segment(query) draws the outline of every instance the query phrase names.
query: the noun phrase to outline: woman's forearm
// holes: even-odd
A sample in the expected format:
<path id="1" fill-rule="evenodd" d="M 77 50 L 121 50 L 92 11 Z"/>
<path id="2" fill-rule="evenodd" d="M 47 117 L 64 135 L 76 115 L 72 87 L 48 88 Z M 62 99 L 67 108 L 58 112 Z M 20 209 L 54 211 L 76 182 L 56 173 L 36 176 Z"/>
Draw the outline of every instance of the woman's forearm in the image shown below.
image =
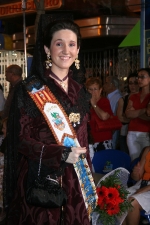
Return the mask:
<path id="1" fill-rule="evenodd" d="M 103 111 L 100 107 L 96 105 L 96 107 L 93 107 L 98 117 L 102 120 L 107 120 L 110 116 L 107 112 Z"/>
<path id="2" fill-rule="evenodd" d="M 131 119 L 139 117 L 146 112 L 146 110 L 144 107 L 143 109 L 133 110 L 130 109 L 126 110 L 125 114 L 127 118 Z"/>

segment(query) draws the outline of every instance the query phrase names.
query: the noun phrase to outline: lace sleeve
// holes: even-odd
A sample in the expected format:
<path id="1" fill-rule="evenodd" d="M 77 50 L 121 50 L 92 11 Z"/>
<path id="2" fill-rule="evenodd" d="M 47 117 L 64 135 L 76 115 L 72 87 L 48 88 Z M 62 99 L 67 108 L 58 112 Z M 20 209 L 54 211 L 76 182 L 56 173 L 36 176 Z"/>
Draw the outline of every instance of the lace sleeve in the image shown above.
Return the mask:
<path id="1" fill-rule="evenodd" d="M 65 147 L 63 153 L 62 152 L 62 156 L 61 160 L 65 162 L 67 159 L 69 155 L 72 150 L 71 151 L 71 147 Z"/>

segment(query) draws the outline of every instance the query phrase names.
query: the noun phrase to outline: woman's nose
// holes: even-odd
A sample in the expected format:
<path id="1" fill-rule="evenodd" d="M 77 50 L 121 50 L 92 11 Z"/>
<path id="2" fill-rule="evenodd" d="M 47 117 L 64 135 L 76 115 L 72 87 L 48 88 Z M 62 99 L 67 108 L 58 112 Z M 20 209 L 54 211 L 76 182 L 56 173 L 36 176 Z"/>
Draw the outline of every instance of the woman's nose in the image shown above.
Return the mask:
<path id="1" fill-rule="evenodd" d="M 63 54 L 68 54 L 69 52 L 69 46 L 65 45 L 63 47 Z"/>

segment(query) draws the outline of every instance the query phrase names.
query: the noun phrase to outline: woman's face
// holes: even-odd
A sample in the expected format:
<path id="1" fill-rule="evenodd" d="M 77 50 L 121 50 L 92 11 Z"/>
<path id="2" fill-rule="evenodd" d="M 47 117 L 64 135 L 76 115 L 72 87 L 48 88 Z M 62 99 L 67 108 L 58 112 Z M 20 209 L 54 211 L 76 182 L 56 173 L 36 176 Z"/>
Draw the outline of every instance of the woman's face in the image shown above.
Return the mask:
<path id="1" fill-rule="evenodd" d="M 150 81 L 150 77 L 148 73 L 146 72 L 148 71 L 143 70 L 139 72 L 138 75 L 138 81 L 139 87 L 142 87 L 140 88 L 147 86 L 149 87 Z"/>
<path id="2" fill-rule="evenodd" d="M 52 60 L 52 67 L 54 70 L 59 68 L 60 69 L 67 69 L 71 66 L 78 54 L 79 50 L 77 46 L 77 37 L 75 33 L 73 31 L 69 30 L 65 29 L 67 30 L 61 30 L 54 33 L 51 43 L 50 48 L 50 52 Z"/>
<path id="3" fill-rule="evenodd" d="M 91 85 L 88 87 L 88 92 L 92 94 L 92 98 L 93 97 L 98 100 L 100 97 L 102 90 L 103 89 L 98 87 L 100 86 L 96 83 Z"/>
<path id="4" fill-rule="evenodd" d="M 129 80 L 129 87 L 130 93 L 135 93 L 139 91 L 138 81 L 136 77 L 130 77 Z"/>

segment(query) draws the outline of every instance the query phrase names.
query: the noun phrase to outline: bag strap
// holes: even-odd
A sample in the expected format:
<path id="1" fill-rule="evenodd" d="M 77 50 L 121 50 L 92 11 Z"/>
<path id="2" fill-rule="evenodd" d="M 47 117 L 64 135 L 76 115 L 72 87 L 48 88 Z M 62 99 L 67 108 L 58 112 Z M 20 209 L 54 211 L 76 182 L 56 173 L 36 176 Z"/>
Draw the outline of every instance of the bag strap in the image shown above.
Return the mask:
<path id="1" fill-rule="evenodd" d="M 41 167 L 42 157 L 44 149 L 45 146 L 43 144 L 40 156 L 40 159 L 38 173 L 38 178 L 40 175 Z"/>
<path id="2" fill-rule="evenodd" d="M 42 158 L 43 153 L 44 149 L 45 146 L 43 144 L 40 156 L 40 159 L 38 173 L 38 177 L 40 177 L 41 166 Z M 56 180 L 50 177 L 52 176 L 48 175 L 47 175 L 46 179 L 48 180 L 52 180 L 56 183 L 59 184 L 58 180 L 56 178 Z M 60 185 L 62 188 L 62 176 L 61 174 L 60 181 Z"/>

